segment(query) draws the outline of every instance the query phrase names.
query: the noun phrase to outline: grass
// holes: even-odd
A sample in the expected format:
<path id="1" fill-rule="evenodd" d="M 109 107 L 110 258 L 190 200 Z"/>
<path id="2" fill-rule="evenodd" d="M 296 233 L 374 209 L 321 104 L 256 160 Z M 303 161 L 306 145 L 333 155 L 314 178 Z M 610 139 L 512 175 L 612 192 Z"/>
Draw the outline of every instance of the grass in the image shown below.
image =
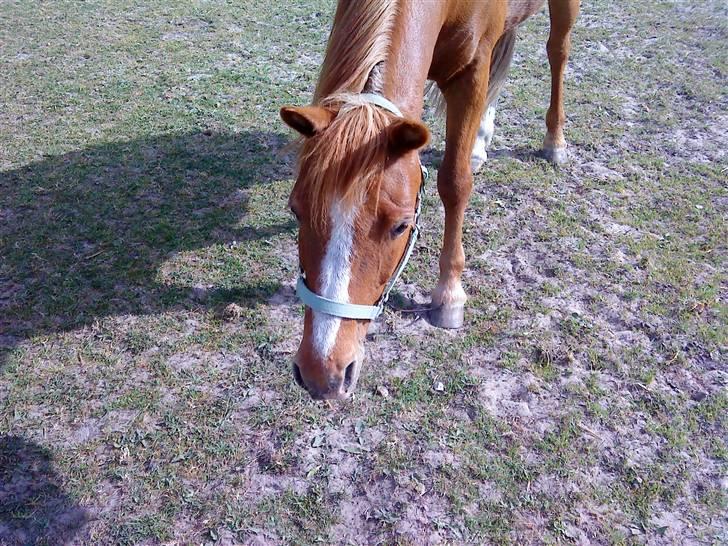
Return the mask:
<path id="1" fill-rule="evenodd" d="M 267 543 L 718 544 L 726 541 L 728 446 L 726 255 L 726 12 L 721 2 L 585 3 L 575 30 L 566 93 L 571 164 L 557 170 L 538 158 L 549 84 L 545 51 L 547 16 L 540 12 L 519 33 L 515 63 L 499 106 L 493 150 L 477 180 L 465 222 L 467 326 L 459 332 L 440 331 L 389 312 L 367 345 L 368 355 L 355 399 L 334 408 L 312 402 L 293 382 L 289 366 L 303 327 L 292 287 L 297 267 L 294 223 L 285 210 L 294 164 L 282 150 L 290 138 L 276 115 L 280 105 L 309 102 L 331 20 L 332 2 L 46 2 L 5 1 L 0 17 L 0 281 L 0 544 L 82 544 Z M 424 301 L 436 278 L 443 212 L 433 183 L 425 196 L 424 233 L 400 286 L 402 295 Z M 435 145 L 422 159 L 436 168 L 444 126 L 427 111 Z"/>

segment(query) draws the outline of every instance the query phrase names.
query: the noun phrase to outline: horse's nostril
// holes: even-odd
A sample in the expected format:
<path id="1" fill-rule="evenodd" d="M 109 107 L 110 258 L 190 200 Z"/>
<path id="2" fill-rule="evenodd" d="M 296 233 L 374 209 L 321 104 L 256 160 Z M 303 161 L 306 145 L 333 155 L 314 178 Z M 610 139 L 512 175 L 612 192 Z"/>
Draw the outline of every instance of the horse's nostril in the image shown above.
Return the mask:
<path id="1" fill-rule="evenodd" d="M 300 370 L 298 366 L 294 362 L 293 366 L 293 370 L 294 378 L 297 384 L 305 390 L 308 390 L 302 378 Z"/>
<path id="2" fill-rule="evenodd" d="M 355 362 L 351 362 L 345 370 L 344 380 L 344 384 L 343 384 L 345 392 L 349 390 L 352 384 L 354 376 L 355 366 Z"/>

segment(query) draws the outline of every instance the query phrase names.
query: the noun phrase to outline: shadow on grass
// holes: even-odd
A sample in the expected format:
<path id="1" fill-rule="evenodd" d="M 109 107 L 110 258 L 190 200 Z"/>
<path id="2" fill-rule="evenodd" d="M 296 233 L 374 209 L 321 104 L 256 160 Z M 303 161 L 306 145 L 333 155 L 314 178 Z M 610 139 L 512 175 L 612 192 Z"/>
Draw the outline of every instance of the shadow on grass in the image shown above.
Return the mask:
<path id="1" fill-rule="evenodd" d="M 54 471 L 50 455 L 44 448 L 16 436 L 8 436 L 0 435 L 0 544 L 6 545 L 67 544 L 89 519 L 88 513 L 66 495 L 58 485 L 59 481 Z"/>
<path id="2" fill-rule="evenodd" d="M 488 149 L 487 154 L 489 160 L 493 160 L 503 158 L 513 158 L 525 163 L 539 161 L 548 161 L 542 149 L 537 149 L 525 147 Z M 424 165 L 431 169 L 439 170 L 444 159 L 444 149 L 428 148 L 421 153 L 421 160 Z M 486 163 L 479 172 L 484 172 L 487 166 L 487 161 Z"/>
<path id="3" fill-rule="evenodd" d="M 248 260 L 247 251 L 255 242 L 295 229 L 294 221 L 276 221 L 276 216 L 253 225 L 242 222 L 249 211 L 248 189 L 290 176 L 291 166 L 275 154 L 287 140 L 283 134 L 254 131 L 235 134 L 198 133 L 112 143 L 46 159 L 17 169 L 0 173 L 0 372 L 11 348 L 28 336 L 64 331 L 90 324 L 98 317 L 125 314 L 147 314 L 198 305 L 188 278 L 158 281 L 160 266 L 179 252 L 226 244 L 242 246 L 242 260 L 228 264 L 228 281 L 207 291 L 203 305 L 233 302 L 248 307 L 275 292 L 279 283 L 270 281 L 270 271 L 265 269 L 265 251 L 258 248 Z M 221 261 L 235 253 L 221 245 Z"/>
<path id="4" fill-rule="evenodd" d="M 429 322 L 429 312 L 431 308 L 431 304 L 425 304 L 417 302 L 416 300 L 398 292 L 393 292 L 390 297 L 386 306 L 405 320 L 411 321 L 424 320 Z"/>
<path id="5" fill-rule="evenodd" d="M 507 148 L 494 149 L 488 150 L 488 156 L 490 159 L 505 158 L 513 158 L 524 162 L 543 161 L 547 161 L 543 151 L 544 150 L 525 147 L 516 147 L 511 149 Z"/>

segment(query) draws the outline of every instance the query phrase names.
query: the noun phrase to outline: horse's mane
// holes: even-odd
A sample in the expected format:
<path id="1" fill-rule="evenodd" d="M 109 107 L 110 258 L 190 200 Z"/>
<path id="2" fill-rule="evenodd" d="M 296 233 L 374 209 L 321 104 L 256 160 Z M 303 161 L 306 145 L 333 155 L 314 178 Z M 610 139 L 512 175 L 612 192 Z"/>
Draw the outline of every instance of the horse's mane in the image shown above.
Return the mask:
<path id="1" fill-rule="evenodd" d="M 331 124 L 323 132 L 303 142 L 300 159 L 300 178 L 305 181 L 315 222 L 320 226 L 326 222 L 332 201 L 337 199 L 346 211 L 362 201 L 367 192 L 373 189 L 377 192 L 387 153 L 386 127 L 392 122 L 392 115 L 360 98 L 359 94 L 367 87 L 367 91 L 381 91 L 372 87 L 370 76 L 377 80 L 391 45 L 391 37 L 397 10 L 397 0 L 339 0 L 322 68 L 314 97 L 313 103 L 338 112 Z"/>
<path id="2" fill-rule="evenodd" d="M 391 43 L 391 38 L 397 11 L 397 0 L 339 0 L 331 33 L 329 39 L 323 64 L 314 96 L 314 104 L 329 96 L 342 93 L 358 93 L 363 89 L 374 66 L 386 59 Z"/>

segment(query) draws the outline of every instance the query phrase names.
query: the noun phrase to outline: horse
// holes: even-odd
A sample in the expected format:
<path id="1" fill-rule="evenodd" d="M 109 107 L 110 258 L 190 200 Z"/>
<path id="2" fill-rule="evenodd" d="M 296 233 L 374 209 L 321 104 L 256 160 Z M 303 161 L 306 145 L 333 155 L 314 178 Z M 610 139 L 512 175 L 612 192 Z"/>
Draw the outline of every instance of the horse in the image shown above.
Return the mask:
<path id="1" fill-rule="evenodd" d="M 494 129 L 495 105 L 511 62 L 518 26 L 541 8 L 546 0 L 493 0 L 486 2 L 459 0 L 339 0 L 312 104 L 280 108 L 281 119 L 301 136 L 297 175 L 288 204 L 297 220 L 300 275 L 296 291 L 305 305 L 303 336 L 293 362 L 294 379 L 315 399 L 346 399 L 354 392 L 364 357 L 363 343 L 370 321 L 378 316 L 416 241 L 425 172 L 420 164 L 418 151 L 429 142 L 430 132 L 421 120 L 427 83 L 442 94 L 446 124 L 446 144 L 436 186 L 445 210 L 445 227 L 439 263 L 439 280 L 432 293 L 428 322 L 442 328 L 461 328 L 467 296 L 460 281 L 465 264 L 462 236 L 464 214 L 473 184 L 473 173 L 483 165 Z M 564 135 L 563 79 L 570 48 L 570 33 L 580 8 L 580 0 L 548 0 L 550 27 L 547 50 L 551 73 L 551 90 L 543 149 L 545 157 L 558 165 L 568 160 Z"/>

